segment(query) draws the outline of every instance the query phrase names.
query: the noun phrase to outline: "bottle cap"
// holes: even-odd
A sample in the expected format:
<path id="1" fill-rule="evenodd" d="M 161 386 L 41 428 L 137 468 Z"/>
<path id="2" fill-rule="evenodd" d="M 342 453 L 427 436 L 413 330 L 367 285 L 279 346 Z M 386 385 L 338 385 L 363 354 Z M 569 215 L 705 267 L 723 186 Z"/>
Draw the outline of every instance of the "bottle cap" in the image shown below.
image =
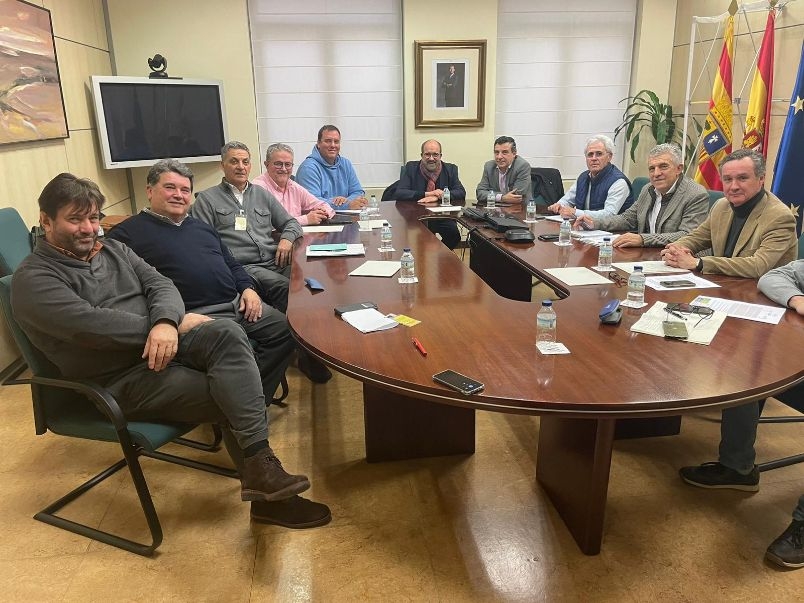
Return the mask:
<path id="1" fill-rule="evenodd" d="M 640 273 L 643 269 L 643 267 L 639 265 L 635 265 L 637 266 L 634 266 L 634 271 L 640 271 Z"/>
<path id="2" fill-rule="evenodd" d="M 610 242 L 610 237 L 604 237 L 603 240 L 605 242 Z"/>
<path id="3" fill-rule="evenodd" d="M 403 252 L 410 252 L 410 248 L 405 247 L 404 249 L 403 247 Z"/>
<path id="4" fill-rule="evenodd" d="M 542 302 L 542 306 L 545 307 L 551 307 L 552 305 L 552 300 L 543 300 Z"/>

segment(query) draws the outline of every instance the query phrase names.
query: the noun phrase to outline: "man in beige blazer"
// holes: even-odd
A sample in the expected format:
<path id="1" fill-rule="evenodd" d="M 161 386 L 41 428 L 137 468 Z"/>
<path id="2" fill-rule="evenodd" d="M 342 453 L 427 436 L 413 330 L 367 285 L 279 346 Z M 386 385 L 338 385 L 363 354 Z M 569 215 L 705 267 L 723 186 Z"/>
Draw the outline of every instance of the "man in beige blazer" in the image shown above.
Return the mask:
<path id="1" fill-rule="evenodd" d="M 788 263 L 797 257 L 796 223 L 793 214 L 778 198 L 764 190 L 765 163 L 760 153 L 747 149 L 739 149 L 726 156 L 719 166 L 726 198 L 718 201 L 705 221 L 690 234 L 667 246 L 662 252 L 666 264 L 701 272 L 751 278 L 758 278 L 770 270 Z M 759 490 L 759 472 L 756 466 L 754 445 L 760 410 L 758 401 L 723 410 L 718 461 L 680 468 L 680 476 L 686 483 L 703 488 L 722 488 L 750 491 Z M 714 255 L 698 258 L 693 253 L 712 247 Z"/>
<path id="2" fill-rule="evenodd" d="M 761 154 L 748 149 L 739 149 L 726 156 L 719 166 L 726 199 L 719 200 L 711 210 L 707 219 L 690 234 L 667 246 L 661 253 L 667 265 L 712 274 L 720 274 L 757 279 L 773 268 L 787 264 L 797 258 L 796 222 L 791 210 L 772 194 L 764 190 L 765 162 Z M 693 254 L 712 248 L 713 255 L 699 258 Z"/>

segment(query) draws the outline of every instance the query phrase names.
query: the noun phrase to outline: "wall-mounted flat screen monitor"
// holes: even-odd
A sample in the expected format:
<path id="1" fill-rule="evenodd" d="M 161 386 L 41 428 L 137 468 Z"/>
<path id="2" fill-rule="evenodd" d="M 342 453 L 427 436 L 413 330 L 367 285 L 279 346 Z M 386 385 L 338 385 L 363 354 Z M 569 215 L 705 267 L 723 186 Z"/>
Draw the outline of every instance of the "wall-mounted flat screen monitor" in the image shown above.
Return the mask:
<path id="1" fill-rule="evenodd" d="M 106 168 L 125 168 L 151 165 L 159 159 L 174 158 L 186 163 L 219 161 L 221 148 L 227 139 L 224 100 L 222 82 L 214 80 L 178 79 L 153 79 L 137 77 L 92 76 L 91 80 L 100 146 Z"/>

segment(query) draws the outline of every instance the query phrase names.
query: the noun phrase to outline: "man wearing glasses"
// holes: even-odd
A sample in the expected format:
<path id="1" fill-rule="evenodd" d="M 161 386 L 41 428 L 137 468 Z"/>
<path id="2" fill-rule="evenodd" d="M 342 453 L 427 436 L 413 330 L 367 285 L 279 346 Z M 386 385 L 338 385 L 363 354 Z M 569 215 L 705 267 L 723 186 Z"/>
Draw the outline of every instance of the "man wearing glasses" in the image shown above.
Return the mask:
<path id="1" fill-rule="evenodd" d="M 651 184 L 643 188 L 636 202 L 623 213 L 616 215 L 606 215 L 596 219 L 587 214 L 575 221 L 575 228 L 598 229 L 623 232 L 613 240 L 613 247 L 662 247 L 689 233 L 705 220 L 709 209 L 708 194 L 702 186 L 682 173 L 683 167 L 680 148 L 676 145 L 666 143 L 655 146 L 648 154 L 648 170 Z"/>
<path id="2" fill-rule="evenodd" d="M 765 161 L 761 154 L 749 149 L 739 149 L 727 155 L 719 166 L 725 197 L 715 204 L 705 221 L 691 233 L 662 249 L 662 257 L 668 265 L 700 272 L 759 279 L 771 269 L 787 264 L 797 257 L 796 221 L 790 209 L 776 197 L 764 189 Z M 706 488 L 724 488 L 751 491 L 759 490 L 759 472 L 755 464 L 754 442 L 760 410 L 758 401 L 722 410 L 719 461 L 679 469 L 681 478 L 689 484 Z M 710 248 L 714 255 L 699 258 L 694 254 Z"/>
<path id="3" fill-rule="evenodd" d="M 254 179 L 251 183 L 266 190 L 275 197 L 291 216 L 295 217 L 301 225 L 316 225 L 334 216 L 335 212 L 327 203 L 318 199 L 291 178 L 294 162 L 293 148 L 283 143 L 275 143 L 267 147 L 265 165 L 267 171 Z"/>
<path id="4" fill-rule="evenodd" d="M 396 199 L 400 201 L 415 201 L 421 204 L 432 204 L 439 203 L 444 194 L 444 189 L 448 188 L 450 192 L 450 201 L 464 201 L 466 194 L 465 189 L 459 179 L 457 165 L 442 162 L 442 146 L 437 140 L 428 140 L 421 145 L 421 161 L 413 161 L 406 163 L 396 191 Z M 460 241 L 460 237 L 455 220 L 450 219 L 431 219 L 426 222 L 432 232 L 440 234 L 442 242 L 450 249 L 454 249 Z"/>
<path id="5" fill-rule="evenodd" d="M 594 220 L 623 213 L 634 203 L 630 180 L 611 162 L 614 151 L 614 142 L 607 136 L 599 134 L 589 138 L 586 143 L 584 153 L 588 170 L 581 173 L 576 181 L 558 202 L 549 206 L 548 210 L 561 216 L 575 219 L 587 216 Z"/>
<path id="6" fill-rule="evenodd" d="M 494 194 L 496 203 L 515 205 L 526 203 L 532 198 L 531 167 L 527 161 L 517 155 L 516 141 L 511 136 L 499 136 L 494 143 L 494 159 L 485 163 L 482 178 L 476 189 L 476 198 L 479 203 L 487 201 L 489 194 Z"/>

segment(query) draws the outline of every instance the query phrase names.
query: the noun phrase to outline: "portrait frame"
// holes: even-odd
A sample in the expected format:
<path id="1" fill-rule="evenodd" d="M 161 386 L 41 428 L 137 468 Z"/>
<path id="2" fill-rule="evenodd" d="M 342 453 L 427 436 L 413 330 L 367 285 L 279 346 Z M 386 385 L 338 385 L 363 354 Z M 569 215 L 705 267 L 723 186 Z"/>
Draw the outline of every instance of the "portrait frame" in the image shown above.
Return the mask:
<path id="1" fill-rule="evenodd" d="M 12 0 L 0 3 L 0 25 L 6 33 L 0 44 L 0 52 L 5 57 L 0 66 L 0 96 L 3 126 L 0 130 L 0 145 L 6 145 L 69 138 L 69 133 L 50 10 L 22 0 Z"/>
<path id="2" fill-rule="evenodd" d="M 464 40 L 460 41 L 415 41 L 415 128 L 483 127 L 485 112 L 486 57 L 486 40 Z"/>

